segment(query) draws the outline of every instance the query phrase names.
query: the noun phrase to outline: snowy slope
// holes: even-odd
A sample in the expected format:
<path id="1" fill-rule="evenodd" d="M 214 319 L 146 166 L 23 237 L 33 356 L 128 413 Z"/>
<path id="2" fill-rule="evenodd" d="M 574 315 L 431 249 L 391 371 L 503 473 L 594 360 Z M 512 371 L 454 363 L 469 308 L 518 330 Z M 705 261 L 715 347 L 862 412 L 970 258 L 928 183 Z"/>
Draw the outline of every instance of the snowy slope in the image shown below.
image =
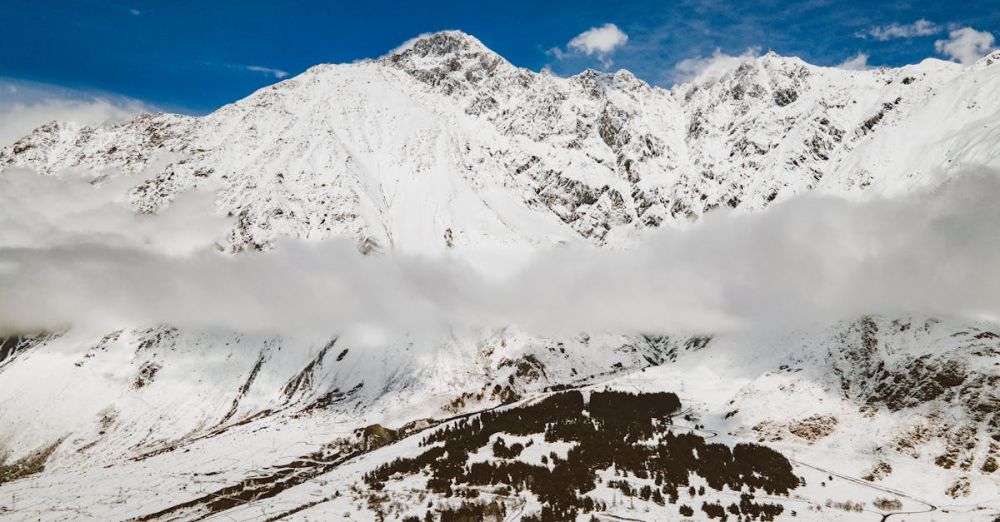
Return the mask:
<path id="1" fill-rule="evenodd" d="M 432 502 L 434 513 L 462 501 L 423 493 L 421 501 L 406 482 L 392 488 L 390 501 L 374 503 L 361 475 L 397 457 L 417 455 L 424 429 L 457 412 L 474 411 L 500 402 L 493 397 L 476 398 L 480 382 L 518 383 L 518 395 L 533 400 L 547 385 L 561 381 L 590 390 L 675 391 L 686 409 L 677 424 L 720 443 L 761 442 L 787 455 L 807 484 L 787 499 L 767 497 L 811 520 L 872 519 L 880 513 L 937 509 L 926 518 L 989 519 L 996 514 L 996 481 L 987 463 L 996 456 L 996 354 L 1000 349 L 997 324 L 968 324 L 916 317 L 897 320 L 873 317 L 857 321 L 778 334 L 719 337 L 669 345 L 662 364 L 579 380 L 556 373 L 565 369 L 561 358 L 536 349 L 538 367 L 521 359 L 511 371 L 468 368 L 476 356 L 444 357 L 436 362 L 437 373 L 406 382 L 390 379 L 390 386 L 373 394 L 366 384 L 316 405 L 331 382 L 350 387 L 352 376 L 377 374 L 372 368 L 360 370 L 374 350 L 342 353 L 352 340 L 338 340 L 320 361 L 301 375 L 275 358 L 241 348 L 215 354 L 227 367 L 201 367 L 218 346 L 196 347 L 197 338 L 175 333 L 174 350 L 200 349 L 160 360 L 165 365 L 145 386 L 134 385 L 144 364 L 114 365 L 110 358 L 132 355 L 126 333 L 108 344 L 108 351 L 85 358 L 83 369 L 52 354 L 57 342 L 21 355 L 24 374 L 45 370 L 92 393 L 77 399 L 63 390 L 57 400 L 20 381 L 24 401 L 65 408 L 60 417 L 85 419 L 76 409 L 89 408 L 90 426 L 62 426 L 73 431 L 49 458 L 45 472 L 0 487 L 0 502 L 21 507 L 11 518 L 72 519 L 81 516 L 118 519 L 172 510 L 167 518 L 192 519 L 222 510 L 237 519 L 263 518 L 298 509 L 292 519 L 323 520 L 350 510 L 356 519 L 373 519 L 395 501 L 409 514 Z M 676 516 L 676 505 L 661 506 L 599 488 L 591 494 L 612 504 L 604 513 L 644 519 Z M 96 385 L 80 375 L 87 368 L 129 369 L 130 391 L 113 396 L 114 385 Z M 225 488 L 238 486 L 254 492 L 223 508 L 204 503 Z M 593 352 L 580 345 L 566 345 L 567 352 L 606 365 L 615 359 L 599 344 Z M 375 424 L 417 435 L 379 449 L 379 428 L 360 429 Z M 486 351 L 527 350 L 516 337 L 500 336 Z M 230 390 L 252 376 L 255 357 L 265 360 L 255 380 L 238 399 Z M 734 500 L 733 491 L 710 492 L 690 504 Z M 863 503 L 861 513 L 830 507 L 827 503 Z M 877 508 L 877 499 L 900 500 L 902 508 Z M 4 370 L 5 386 L 22 373 L 15 367 Z M 511 510 L 532 499 L 515 495 L 508 500 Z M 319 353 L 324 345 L 318 343 L 295 353 Z M 415 361 L 404 355 L 405 365 L 412 369 Z M 283 340 L 285 353 L 295 345 Z M 106 398 L 93 391 L 108 389 Z"/>
<path id="2" fill-rule="evenodd" d="M 873 519 L 875 512 L 936 510 L 989 519 L 998 511 L 994 470 L 1000 447 L 996 325 L 952 319 L 878 317 L 755 338 L 597 334 L 548 339 L 516 330 L 458 331 L 435 337 L 362 331 L 280 337 L 162 327 L 6 337 L 0 347 L 0 471 L 25 478 L 0 485 L 0 519 L 127 519 L 194 502 L 164 518 L 192 519 L 217 512 L 246 519 L 288 516 L 325 520 L 350 510 L 358 520 L 377 517 L 359 475 L 394 457 L 415 454 L 419 436 L 401 439 L 369 453 L 372 424 L 411 434 L 449 417 L 572 387 L 677 392 L 689 414 L 683 428 L 728 442 L 758 441 L 782 450 L 808 484 L 784 505 L 816 519 Z M 378 60 L 316 67 L 203 117 L 145 114 L 126 124 L 90 128 L 55 121 L 0 151 L 0 171 L 21 166 L 49 176 L 102 175 L 134 178 L 126 197 L 136 212 L 156 214 L 187 190 L 217 190 L 217 209 L 234 223 L 223 243 L 231 253 L 274 248 L 278 238 L 324 239 L 349 236 L 365 254 L 401 253 L 494 260 L 569 241 L 626 249 L 644 229 L 682 224 L 720 206 L 751 212 L 813 190 L 858 197 L 901 194 L 976 168 L 999 168 L 1000 55 L 968 67 L 935 60 L 896 69 L 853 71 L 819 67 L 772 54 L 745 60 L 731 70 L 667 90 L 647 85 L 624 70 L 611 74 L 587 71 L 567 79 L 517 68 L 463 32 L 445 32 L 416 39 Z M 210 509 L 196 500 L 257 476 L 282 486 Z M 595 493 L 617 501 L 605 515 L 658 520 L 678 516 L 659 505 L 622 499 L 606 488 Z M 866 503 L 862 514 L 826 507 L 826 499 Z M 530 515 L 538 500 L 514 495 L 509 504 Z M 903 508 L 878 510 L 873 501 L 893 495 Z M 837 488 L 824 484 L 838 472 Z"/>

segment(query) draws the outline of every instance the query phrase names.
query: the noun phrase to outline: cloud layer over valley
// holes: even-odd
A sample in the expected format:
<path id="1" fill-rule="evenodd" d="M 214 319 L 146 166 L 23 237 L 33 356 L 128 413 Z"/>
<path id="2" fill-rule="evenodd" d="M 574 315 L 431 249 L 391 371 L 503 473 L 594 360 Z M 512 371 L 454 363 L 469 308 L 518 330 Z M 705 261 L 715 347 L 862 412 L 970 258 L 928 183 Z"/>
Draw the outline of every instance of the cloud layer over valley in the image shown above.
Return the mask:
<path id="1" fill-rule="evenodd" d="M 156 324 L 255 331 L 336 331 L 362 325 L 409 331 L 430 328 L 490 328 L 514 325 L 542 334 L 589 332 L 715 332 L 742 328 L 777 327 L 877 313 L 921 313 L 1000 317 L 1000 284 L 993 267 L 1000 263 L 1000 208 L 991 203 L 1000 197 L 1000 181 L 995 173 L 967 173 L 934 191 L 893 199 L 868 199 L 859 203 L 813 193 L 750 215 L 715 213 L 682 229 L 663 229 L 650 234 L 631 249 L 615 251 L 578 245 L 538 250 L 512 275 L 497 279 L 457 255 L 436 260 L 396 254 L 362 256 L 351 241 L 280 242 L 271 253 L 223 254 L 214 241 L 225 231 L 226 221 L 214 213 L 210 192 L 187 193 L 159 216 L 135 215 L 120 198 L 118 183 L 93 183 L 93 179 L 54 179 L 23 172 L 7 172 L 0 180 L 0 327 L 4 331 L 49 330 L 72 327 L 108 328 Z"/>

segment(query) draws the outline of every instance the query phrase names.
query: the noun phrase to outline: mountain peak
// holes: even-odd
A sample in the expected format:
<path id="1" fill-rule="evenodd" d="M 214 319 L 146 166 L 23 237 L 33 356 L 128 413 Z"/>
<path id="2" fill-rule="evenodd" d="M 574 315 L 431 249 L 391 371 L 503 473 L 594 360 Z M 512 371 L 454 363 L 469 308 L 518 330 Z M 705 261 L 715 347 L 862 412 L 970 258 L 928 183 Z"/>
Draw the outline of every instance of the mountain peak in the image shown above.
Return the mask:
<path id="1" fill-rule="evenodd" d="M 423 58 L 440 57 L 448 57 L 467 54 L 496 54 L 475 37 L 459 30 L 446 30 L 433 33 L 426 33 L 409 40 L 390 52 L 385 58 L 390 61 L 397 61 L 405 57 L 419 57 Z"/>
<path id="2" fill-rule="evenodd" d="M 449 30 L 420 36 L 407 42 L 379 60 L 383 64 L 406 72 L 422 83 L 428 84 L 446 94 L 480 89 L 483 84 L 498 77 L 512 77 L 518 74 L 516 68 L 499 55 L 486 47 L 476 38 L 461 31 Z"/>
<path id="3" fill-rule="evenodd" d="M 787 56 L 779 54 L 772 50 L 761 56 L 757 57 L 754 61 L 772 66 L 776 65 L 797 67 L 803 65 L 812 65 L 795 56 Z"/>

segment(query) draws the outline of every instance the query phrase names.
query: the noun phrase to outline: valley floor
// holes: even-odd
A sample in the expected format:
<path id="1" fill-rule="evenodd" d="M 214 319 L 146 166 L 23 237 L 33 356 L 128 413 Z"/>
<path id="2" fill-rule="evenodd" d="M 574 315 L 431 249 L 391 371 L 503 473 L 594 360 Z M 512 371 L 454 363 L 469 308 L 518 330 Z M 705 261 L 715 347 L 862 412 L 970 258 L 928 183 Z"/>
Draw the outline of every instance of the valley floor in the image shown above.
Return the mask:
<path id="1" fill-rule="evenodd" d="M 537 514 L 543 504 L 529 491 L 476 487 L 475 499 L 437 493 L 427 487 L 428 474 L 400 475 L 376 487 L 364 477 L 383 464 L 421 454 L 425 437 L 447 426 L 482 417 L 482 411 L 502 412 L 540 404 L 548 398 L 576 389 L 589 396 L 609 390 L 636 393 L 675 392 L 683 408 L 661 427 L 674 436 L 689 434 L 730 447 L 751 441 L 772 448 L 788 459 L 802 484 L 785 495 L 757 491 L 755 501 L 782 505 L 781 519 L 826 520 L 992 520 L 1000 514 L 1000 479 L 983 469 L 996 444 L 981 431 L 960 429 L 972 422 L 946 403 L 950 392 L 923 403 L 896 409 L 861 400 L 831 377 L 844 371 L 814 336 L 782 341 L 788 349 L 745 349 L 759 340 L 713 340 L 704 347 L 682 352 L 676 361 L 529 391 L 508 405 L 486 399 L 451 413 L 430 405 L 442 403 L 440 397 L 396 397 L 397 405 L 381 404 L 378 416 L 358 408 L 265 411 L 150 451 L 134 451 L 108 440 L 88 446 L 66 437 L 39 473 L 0 485 L 0 518 L 11 520 L 261 520 L 400 519 L 457 508 L 465 502 L 502 504 L 506 521 Z M 594 511 L 579 515 L 580 520 L 680 520 L 679 505 L 692 506 L 694 519 L 706 519 L 702 504 L 737 505 L 748 490 L 714 489 L 692 495 L 681 487 L 676 504 L 628 493 L 611 483 L 623 480 L 636 488 L 650 481 L 613 467 L 597 471 L 598 486 L 586 495 L 598 503 Z M 497 459 L 486 446 L 469 454 L 469 462 L 521 462 L 552 467 L 575 443 L 498 431 L 482 441 L 529 444 L 519 456 Z M 864 345 L 866 326 L 879 325 L 875 351 L 893 352 L 907 343 L 898 333 L 887 332 L 887 319 L 852 324 L 832 338 L 842 345 L 837 356 L 850 360 L 853 327 Z M 939 339 L 956 339 L 952 329 L 921 339 L 925 351 L 934 354 Z M 692 473 L 690 486 L 706 486 L 705 478 Z M 850 386 L 860 385 L 861 375 L 855 375 Z M 956 441 L 956 433 L 965 433 L 968 439 Z M 962 332 L 980 336 L 973 327 Z M 976 373 L 965 369 L 968 382 Z"/>

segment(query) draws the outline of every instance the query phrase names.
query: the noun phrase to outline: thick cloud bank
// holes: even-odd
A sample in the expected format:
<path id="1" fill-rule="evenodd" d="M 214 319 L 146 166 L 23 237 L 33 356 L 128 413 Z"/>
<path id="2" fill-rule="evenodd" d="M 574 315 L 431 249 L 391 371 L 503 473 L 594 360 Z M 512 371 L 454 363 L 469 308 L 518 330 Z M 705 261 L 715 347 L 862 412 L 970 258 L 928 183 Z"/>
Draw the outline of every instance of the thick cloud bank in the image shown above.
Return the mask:
<path id="1" fill-rule="evenodd" d="M 112 186 L 7 172 L 0 180 L 0 331 L 52 329 L 74 326 L 105 328 L 167 323 L 179 326 L 280 332 L 327 331 L 370 325 L 394 329 L 502 327 L 513 324 L 536 333 L 720 331 L 849 318 L 866 313 L 920 313 L 1000 317 L 1000 204 L 1000 176 L 992 173 L 967 173 L 933 191 L 900 198 L 854 202 L 829 196 L 807 195 L 751 215 L 713 214 L 682 230 L 657 230 L 627 252 L 579 246 L 538 251 L 516 274 L 501 281 L 460 260 L 430 260 L 399 255 L 362 256 L 349 241 L 308 242 L 286 241 L 267 253 L 225 255 L 214 243 L 226 225 L 203 195 L 188 195 L 161 216 L 136 216 L 112 196 L 123 193 Z"/>
<path id="2" fill-rule="evenodd" d="M 25 169 L 11 169 L 0 175 L 0 248 L 22 247 L 40 249 L 74 246 L 85 243 L 120 248 L 137 248 L 165 254 L 188 253 L 214 244 L 229 228 L 229 222 L 213 212 L 214 195 L 208 192 L 187 192 L 166 211 L 158 215 L 137 215 L 128 205 L 126 194 L 129 188 L 138 182 L 135 178 L 108 175 L 96 176 L 68 173 L 60 177 L 39 176 Z"/>

